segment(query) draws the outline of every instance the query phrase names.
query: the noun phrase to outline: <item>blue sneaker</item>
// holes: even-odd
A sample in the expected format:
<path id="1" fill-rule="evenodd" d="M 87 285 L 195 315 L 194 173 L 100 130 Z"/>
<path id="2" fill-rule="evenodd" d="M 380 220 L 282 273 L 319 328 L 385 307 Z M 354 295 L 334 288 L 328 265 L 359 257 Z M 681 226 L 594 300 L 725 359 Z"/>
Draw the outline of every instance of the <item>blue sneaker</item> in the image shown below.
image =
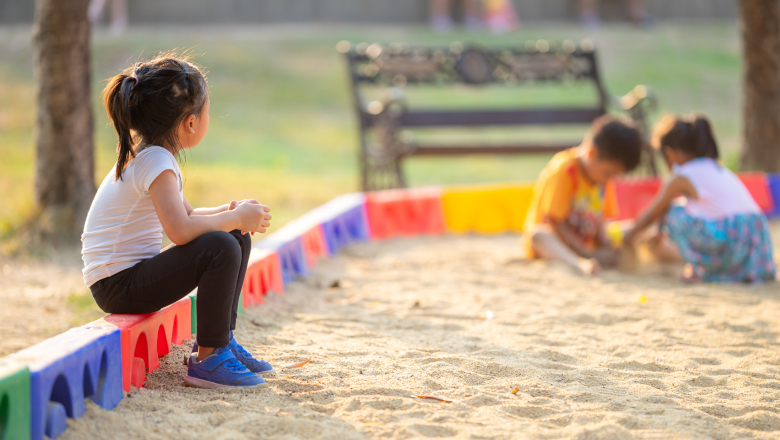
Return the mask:
<path id="1" fill-rule="evenodd" d="M 247 369 L 256 374 L 262 375 L 275 373 L 275 371 L 271 364 L 264 360 L 257 360 L 236 341 L 231 330 L 230 335 L 230 340 L 227 347 L 231 350 L 234 355 Z M 196 353 L 198 349 L 197 342 L 194 342 L 192 352 Z"/>
<path id="2" fill-rule="evenodd" d="M 249 371 L 243 364 L 239 362 L 227 346 L 216 350 L 210 355 L 198 363 L 197 354 L 192 354 L 188 362 L 188 373 L 184 378 L 185 383 L 189 386 L 208 389 L 221 388 L 238 388 L 245 389 L 268 386 L 263 378 Z"/>

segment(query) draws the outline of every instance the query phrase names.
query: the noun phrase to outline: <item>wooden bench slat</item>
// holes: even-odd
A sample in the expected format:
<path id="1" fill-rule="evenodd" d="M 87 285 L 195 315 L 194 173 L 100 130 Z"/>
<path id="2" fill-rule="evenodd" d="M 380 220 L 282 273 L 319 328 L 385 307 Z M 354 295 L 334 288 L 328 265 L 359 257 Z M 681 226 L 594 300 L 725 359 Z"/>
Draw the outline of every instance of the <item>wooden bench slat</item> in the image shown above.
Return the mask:
<path id="1" fill-rule="evenodd" d="M 463 126 L 510 125 L 553 124 L 571 124 L 575 123 L 590 124 L 594 119 L 606 113 L 602 108 L 569 108 L 559 109 L 509 110 L 469 110 L 457 111 L 419 110 L 409 111 L 400 117 L 398 122 L 401 127 L 430 127 Z"/>

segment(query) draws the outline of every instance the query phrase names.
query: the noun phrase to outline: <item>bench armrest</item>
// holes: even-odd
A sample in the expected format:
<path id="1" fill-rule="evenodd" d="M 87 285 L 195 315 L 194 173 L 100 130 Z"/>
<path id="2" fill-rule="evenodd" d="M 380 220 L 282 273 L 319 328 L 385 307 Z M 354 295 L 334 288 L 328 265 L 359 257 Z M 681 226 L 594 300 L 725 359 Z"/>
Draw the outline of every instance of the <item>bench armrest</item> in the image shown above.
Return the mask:
<path id="1" fill-rule="evenodd" d="M 658 102 L 657 97 L 653 90 L 648 85 L 637 85 L 628 93 L 622 96 L 612 96 L 611 103 L 614 107 L 623 111 L 630 112 L 640 106 L 646 105 L 648 108 L 646 109 L 651 110 L 657 108 Z"/>

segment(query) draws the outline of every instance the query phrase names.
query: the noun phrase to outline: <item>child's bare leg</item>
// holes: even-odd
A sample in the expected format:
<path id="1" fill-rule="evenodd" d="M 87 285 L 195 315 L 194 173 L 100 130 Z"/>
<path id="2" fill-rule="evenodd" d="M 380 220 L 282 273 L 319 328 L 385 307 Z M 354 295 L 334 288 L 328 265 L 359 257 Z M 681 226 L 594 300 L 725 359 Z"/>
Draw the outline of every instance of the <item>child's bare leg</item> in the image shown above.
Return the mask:
<path id="1" fill-rule="evenodd" d="M 538 225 L 533 231 L 527 231 L 531 236 L 531 245 L 535 253 L 546 259 L 561 261 L 576 270 L 586 275 L 592 275 L 597 273 L 600 269 L 598 262 L 594 259 L 586 259 L 579 256 L 564 243 L 550 228 L 543 225 Z"/>

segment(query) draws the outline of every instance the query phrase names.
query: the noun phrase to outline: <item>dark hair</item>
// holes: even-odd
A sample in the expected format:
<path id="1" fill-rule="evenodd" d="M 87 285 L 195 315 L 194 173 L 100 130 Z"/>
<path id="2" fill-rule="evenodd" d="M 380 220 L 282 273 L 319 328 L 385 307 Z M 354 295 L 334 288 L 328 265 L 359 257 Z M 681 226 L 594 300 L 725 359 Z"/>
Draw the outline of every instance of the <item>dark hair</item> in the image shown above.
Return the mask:
<path id="1" fill-rule="evenodd" d="M 657 123 L 654 129 L 652 139 L 653 146 L 659 150 L 665 147 L 685 152 L 694 157 L 706 157 L 714 159 L 719 159 L 719 151 L 708 119 L 700 113 L 682 117 L 671 115 L 665 117 Z"/>
<path id="2" fill-rule="evenodd" d="M 617 118 L 608 115 L 604 115 L 593 121 L 589 134 L 590 141 L 598 151 L 600 159 L 618 161 L 624 168 L 626 172 L 632 171 L 639 165 L 643 145 L 642 136 L 631 121 Z"/>
<path id="3" fill-rule="evenodd" d="M 177 154 L 181 147 L 177 134 L 177 129 L 182 120 L 189 115 L 199 115 L 208 98 L 208 91 L 205 76 L 197 66 L 188 60 L 166 54 L 147 62 L 139 62 L 109 80 L 102 93 L 102 102 L 118 136 L 116 173 L 114 178 L 122 180 L 122 173 L 132 158 L 136 155 L 138 147 L 157 145 L 173 149 L 172 154 Z"/>

